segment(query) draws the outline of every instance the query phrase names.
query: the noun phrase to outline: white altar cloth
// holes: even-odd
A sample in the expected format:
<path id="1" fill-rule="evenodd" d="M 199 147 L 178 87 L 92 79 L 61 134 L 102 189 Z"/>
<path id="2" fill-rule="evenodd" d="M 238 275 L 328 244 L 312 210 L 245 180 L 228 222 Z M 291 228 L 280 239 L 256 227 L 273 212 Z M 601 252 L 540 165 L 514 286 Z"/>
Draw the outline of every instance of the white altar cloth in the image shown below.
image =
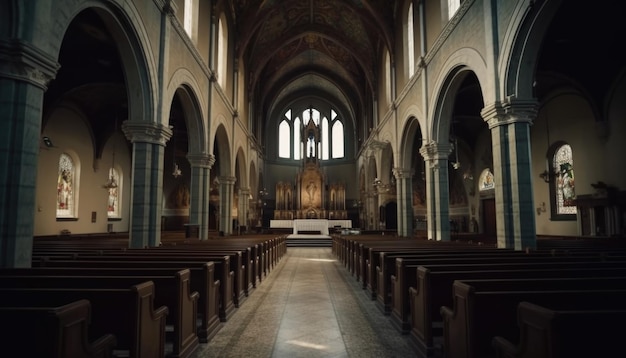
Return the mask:
<path id="1" fill-rule="evenodd" d="M 294 220 L 270 220 L 270 228 L 293 228 L 293 234 L 298 234 L 299 231 L 319 231 L 323 235 L 329 235 L 329 228 L 333 228 L 338 227 L 344 229 L 348 229 L 352 227 L 352 223 L 351 220 L 339 220 L 317 219 L 298 219 Z"/>

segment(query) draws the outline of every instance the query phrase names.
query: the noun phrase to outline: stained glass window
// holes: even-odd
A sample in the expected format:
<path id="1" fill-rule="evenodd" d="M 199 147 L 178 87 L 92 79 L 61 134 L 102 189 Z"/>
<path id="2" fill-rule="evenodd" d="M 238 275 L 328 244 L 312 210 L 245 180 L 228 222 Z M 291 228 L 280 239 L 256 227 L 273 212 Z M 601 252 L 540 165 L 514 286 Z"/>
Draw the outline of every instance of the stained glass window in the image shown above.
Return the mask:
<path id="1" fill-rule="evenodd" d="M 482 172 L 479 179 L 479 191 L 481 191 L 490 190 L 495 188 L 494 177 L 493 173 L 491 172 L 489 168 L 485 168 Z"/>
<path id="2" fill-rule="evenodd" d="M 74 202 L 75 194 L 74 190 L 75 186 L 75 167 L 72 158 L 63 152 L 60 157 L 58 170 L 57 193 L 57 217 L 74 217 Z"/>
<path id="3" fill-rule="evenodd" d="M 117 186 L 108 189 L 109 194 L 108 197 L 108 205 L 107 216 L 110 218 L 115 218 L 120 217 L 120 205 L 119 207 L 120 187 L 121 183 L 120 180 L 120 176 L 118 172 L 115 168 L 109 168 L 109 178 L 111 178 L 113 182 L 117 184 Z"/>
<path id="4" fill-rule="evenodd" d="M 553 171 L 555 174 L 555 179 L 553 185 L 555 185 L 555 201 L 557 214 L 576 214 L 577 212 L 575 201 L 575 188 L 573 158 L 571 147 L 567 144 L 562 144 L 555 152 L 553 159 Z"/>

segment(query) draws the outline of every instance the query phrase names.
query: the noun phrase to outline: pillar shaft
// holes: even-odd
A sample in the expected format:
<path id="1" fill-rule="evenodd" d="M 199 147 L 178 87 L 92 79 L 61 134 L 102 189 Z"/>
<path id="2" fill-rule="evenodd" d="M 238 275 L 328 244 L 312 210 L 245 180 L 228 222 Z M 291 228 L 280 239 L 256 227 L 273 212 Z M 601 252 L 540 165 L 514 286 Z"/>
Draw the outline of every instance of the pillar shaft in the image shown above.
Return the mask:
<path id="1" fill-rule="evenodd" d="M 412 172 L 413 171 L 401 168 L 394 168 L 393 173 L 396 180 L 396 188 L 398 204 L 397 208 L 398 226 L 398 235 L 402 237 L 411 237 L 413 234 L 413 224 L 414 218 L 412 202 Z"/>
<path id="2" fill-rule="evenodd" d="M 440 241 L 450 241 L 449 207 L 448 159 L 453 147 L 450 143 L 439 144 L 434 141 L 423 146 L 420 151 L 426 163 L 427 212 L 428 239 Z"/>
<path id="3" fill-rule="evenodd" d="M 0 124 L 0 268 L 31 267 L 32 248 L 35 218 L 35 205 L 37 172 L 40 143 L 43 94 L 49 81 L 55 76 L 58 66 L 55 60 L 28 44 L 15 41 L 7 42 L 1 41 L 0 46 L 0 108 L 1 117 Z"/>
<path id="4" fill-rule="evenodd" d="M 164 158 L 165 144 L 172 136 L 172 130 L 167 126 L 157 123 L 142 121 L 125 121 L 122 126 L 125 135 L 133 143 L 132 186 L 130 236 L 130 248 L 154 247 L 160 245 L 162 211 Z"/>
<path id="5" fill-rule="evenodd" d="M 210 184 L 210 170 L 215 161 L 213 154 L 189 154 L 187 157 L 191 166 L 190 208 L 189 215 L 189 223 L 198 225 L 199 229 L 199 239 L 204 240 L 208 239 L 209 224 Z"/>
<path id="6" fill-rule="evenodd" d="M 496 203 L 497 245 L 501 248 L 513 248 L 517 250 L 536 247 L 536 231 L 533 196 L 530 133 L 529 127 L 536 116 L 536 102 L 507 99 L 506 102 L 489 105 L 482 110 L 481 114 L 488 124 L 492 134 L 492 142 L 494 166 L 494 176 Z"/>

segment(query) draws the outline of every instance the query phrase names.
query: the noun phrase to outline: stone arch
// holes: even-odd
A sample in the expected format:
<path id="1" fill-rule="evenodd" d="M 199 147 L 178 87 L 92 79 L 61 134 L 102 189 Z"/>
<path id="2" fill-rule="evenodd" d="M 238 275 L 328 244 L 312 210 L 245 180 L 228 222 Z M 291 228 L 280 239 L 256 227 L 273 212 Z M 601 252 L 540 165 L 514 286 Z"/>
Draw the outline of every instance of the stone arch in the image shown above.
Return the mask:
<path id="1" fill-rule="evenodd" d="M 171 79 L 168 87 L 165 91 L 164 98 L 172 98 L 177 95 L 183 108 L 185 123 L 187 129 L 188 145 L 188 152 L 193 155 L 207 153 L 209 152 L 207 145 L 207 132 L 202 113 L 204 113 L 203 102 L 200 101 L 198 95 L 201 91 L 199 89 L 199 85 L 195 79 L 187 69 L 180 69 L 175 72 Z M 164 106 L 164 113 L 169 113 L 172 101 L 168 101 Z"/>
<path id="2" fill-rule="evenodd" d="M 126 79 L 128 101 L 129 121 L 159 121 L 156 117 L 159 91 L 154 90 L 158 83 L 156 76 L 156 60 L 153 56 L 153 50 L 149 48 L 151 42 L 145 28 L 141 26 L 143 22 L 136 8 L 129 6 L 123 7 L 119 4 L 112 2 L 101 3 L 87 2 L 78 3 L 71 0 L 60 0 L 51 10 L 50 16 L 56 25 L 49 29 L 49 33 L 45 37 L 57 59 L 65 33 L 71 22 L 79 13 L 87 9 L 92 9 L 98 14 L 116 43 Z"/>
<path id="3" fill-rule="evenodd" d="M 501 98 L 514 97 L 521 99 L 533 99 L 533 84 L 535 80 L 535 69 L 543 39 L 553 17 L 561 5 L 561 0 L 554 1 L 532 2 L 528 3 L 524 1 L 520 2 L 514 12 L 508 27 L 503 38 L 502 53 L 498 67 L 503 83 L 498 87 L 502 89 Z"/>
<path id="4" fill-rule="evenodd" d="M 449 132 L 456 95 L 466 76 L 472 73 L 476 76 L 481 88 L 483 103 L 486 97 L 485 88 L 492 82 L 487 75 L 487 67 L 480 54 L 473 50 L 463 49 L 458 51 L 450 57 L 443 67 L 449 69 L 439 77 L 436 82 L 436 89 L 432 95 L 433 110 L 432 127 L 428 129 L 427 135 L 429 139 L 439 143 L 446 143 L 449 139 Z"/>
<path id="5" fill-rule="evenodd" d="M 214 153 L 218 171 L 216 174 L 219 176 L 230 176 L 233 172 L 233 168 L 231 160 L 230 142 L 228 134 L 226 129 L 223 124 L 219 124 L 216 129 L 214 139 L 213 141 L 214 145 Z"/>

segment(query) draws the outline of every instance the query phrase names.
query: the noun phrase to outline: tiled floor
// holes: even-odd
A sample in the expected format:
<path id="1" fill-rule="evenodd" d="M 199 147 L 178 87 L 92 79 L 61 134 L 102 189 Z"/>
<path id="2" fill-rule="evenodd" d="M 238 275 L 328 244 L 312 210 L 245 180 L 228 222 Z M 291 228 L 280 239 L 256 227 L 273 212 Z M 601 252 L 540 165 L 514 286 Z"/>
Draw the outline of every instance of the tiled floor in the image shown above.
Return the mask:
<path id="1" fill-rule="evenodd" d="M 383 315 L 365 293 L 358 283 L 334 257 L 330 248 L 297 248 L 289 247 L 286 254 L 268 276 L 250 295 L 209 343 L 201 344 L 191 358 L 222 357 L 415 357 L 414 353 L 409 344 L 408 336 L 400 334 L 391 324 L 389 316 Z"/>

